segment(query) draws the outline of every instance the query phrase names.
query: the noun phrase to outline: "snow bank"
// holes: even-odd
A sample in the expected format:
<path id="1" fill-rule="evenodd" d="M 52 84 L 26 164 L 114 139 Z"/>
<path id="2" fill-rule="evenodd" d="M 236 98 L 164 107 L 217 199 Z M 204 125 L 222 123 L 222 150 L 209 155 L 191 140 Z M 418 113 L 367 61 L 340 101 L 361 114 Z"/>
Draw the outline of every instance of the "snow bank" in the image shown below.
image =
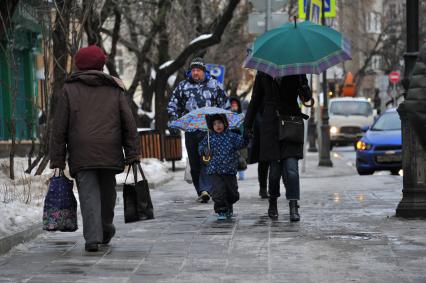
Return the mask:
<path id="1" fill-rule="evenodd" d="M 0 159 L 0 234 L 0 238 L 24 230 L 37 223 L 41 224 L 42 220 L 43 201 L 48 187 L 48 180 L 53 173 L 51 169 L 46 169 L 42 176 L 33 176 L 23 173 L 27 166 L 27 158 L 15 158 L 15 180 L 10 180 L 9 175 L 9 159 Z"/>

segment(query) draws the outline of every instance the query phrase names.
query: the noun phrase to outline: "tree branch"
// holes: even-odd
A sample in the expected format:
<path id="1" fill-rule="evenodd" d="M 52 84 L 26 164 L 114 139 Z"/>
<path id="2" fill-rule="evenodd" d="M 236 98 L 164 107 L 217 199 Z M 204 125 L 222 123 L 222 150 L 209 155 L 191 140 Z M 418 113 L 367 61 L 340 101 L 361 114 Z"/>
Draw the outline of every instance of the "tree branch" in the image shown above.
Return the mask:
<path id="1" fill-rule="evenodd" d="M 173 62 L 173 63 L 161 70 L 167 77 L 177 71 L 180 67 L 184 65 L 188 57 L 198 51 L 219 43 L 222 35 L 226 27 L 231 20 L 234 11 L 240 0 L 230 0 L 227 7 L 222 15 L 221 15 L 217 25 L 211 37 L 197 41 L 187 46 Z"/>

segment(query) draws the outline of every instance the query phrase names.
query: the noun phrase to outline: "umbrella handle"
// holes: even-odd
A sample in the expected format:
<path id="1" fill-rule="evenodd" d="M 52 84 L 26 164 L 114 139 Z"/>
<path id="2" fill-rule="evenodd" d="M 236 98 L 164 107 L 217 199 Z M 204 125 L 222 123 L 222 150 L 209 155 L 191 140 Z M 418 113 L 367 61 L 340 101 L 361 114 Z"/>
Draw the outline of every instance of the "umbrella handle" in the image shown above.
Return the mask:
<path id="1" fill-rule="evenodd" d="M 309 101 L 305 102 L 303 100 L 302 104 L 306 107 L 310 108 L 314 106 L 315 105 L 315 101 L 312 97 Z M 307 102 L 308 102 L 311 101 L 311 104 L 307 104 Z"/>

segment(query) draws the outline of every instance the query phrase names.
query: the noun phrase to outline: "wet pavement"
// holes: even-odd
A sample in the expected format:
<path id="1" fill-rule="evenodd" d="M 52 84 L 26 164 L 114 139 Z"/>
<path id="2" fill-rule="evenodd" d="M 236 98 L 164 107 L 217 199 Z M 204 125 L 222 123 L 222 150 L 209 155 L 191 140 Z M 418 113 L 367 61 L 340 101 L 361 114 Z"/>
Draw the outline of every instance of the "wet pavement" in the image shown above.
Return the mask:
<path id="1" fill-rule="evenodd" d="M 280 220 L 271 222 L 266 215 L 267 201 L 259 199 L 255 167 L 249 167 L 247 180 L 239 182 L 241 199 L 235 206 L 236 217 L 231 221 L 218 222 L 212 210 L 212 204 L 200 204 L 195 201 L 195 194 L 192 186 L 183 182 L 183 170 L 175 173 L 174 180 L 152 192 L 156 219 L 139 223 L 124 224 L 122 202 L 120 198 L 116 211 L 117 234 L 109 246 L 103 246 L 98 253 L 85 253 L 81 229 L 74 233 L 44 233 L 26 244 L 22 244 L 0 258 L 0 282 L 204 282 L 420 282 L 426 282 L 426 222 L 419 220 L 405 220 L 394 217 L 395 209 L 401 197 L 402 177 L 389 175 L 357 176 L 346 158 L 334 158 L 335 168 L 325 170 L 316 168 L 316 155 L 309 155 L 307 162 L 306 173 L 302 173 L 301 184 L 301 211 L 302 221 L 298 223 L 289 223 L 288 206 L 283 197 L 279 201 Z"/>

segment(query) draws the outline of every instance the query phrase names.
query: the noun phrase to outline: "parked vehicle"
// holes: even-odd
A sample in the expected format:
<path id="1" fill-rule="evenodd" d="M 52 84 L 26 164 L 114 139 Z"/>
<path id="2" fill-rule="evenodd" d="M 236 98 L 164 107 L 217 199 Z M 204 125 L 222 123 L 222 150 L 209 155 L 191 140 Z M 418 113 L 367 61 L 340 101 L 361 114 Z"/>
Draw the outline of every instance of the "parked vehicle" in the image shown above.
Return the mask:
<path id="1" fill-rule="evenodd" d="M 337 144 L 342 145 L 353 144 L 363 136 L 361 129 L 363 127 L 372 125 L 374 121 L 374 114 L 371 103 L 366 98 L 359 98 L 346 97 L 342 98 L 336 98 L 330 99 L 329 106 L 330 143 L 332 147 Z"/>
<path id="2" fill-rule="evenodd" d="M 367 175 L 372 174 L 376 171 L 381 170 L 390 170 L 393 175 L 397 175 L 402 167 L 402 153 L 401 122 L 397 111 L 393 108 L 386 111 L 379 117 L 370 129 L 364 128 L 366 132 L 365 136 L 358 141 L 356 145 L 356 166 L 357 170 L 360 175 Z"/>

